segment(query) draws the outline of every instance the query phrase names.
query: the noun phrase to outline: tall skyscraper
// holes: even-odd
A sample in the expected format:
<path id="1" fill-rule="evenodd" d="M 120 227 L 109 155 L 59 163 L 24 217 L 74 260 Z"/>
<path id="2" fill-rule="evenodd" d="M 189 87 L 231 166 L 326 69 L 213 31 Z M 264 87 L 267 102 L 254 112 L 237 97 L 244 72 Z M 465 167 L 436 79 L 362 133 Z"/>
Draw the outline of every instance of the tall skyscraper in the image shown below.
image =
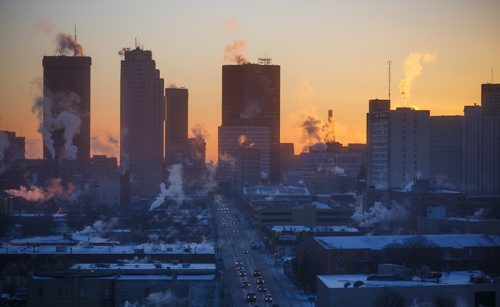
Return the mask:
<path id="1" fill-rule="evenodd" d="M 464 116 L 430 116 L 430 164 L 431 178 L 436 181 L 437 186 L 441 188 L 447 188 L 457 190 L 462 190 L 462 153 L 463 133 L 462 129 Z"/>
<path id="2" fill-rule="evenodd" d="M 47 138 L 44 137 L 44 159 L 53 159 L 57 161 L 63 159 L 75 159 L 81 161 L 88 161 L 90 157 L 90 99 L 91 73 L 90 75 L 91 58 L 84 56 L 43 56 L 43 96 L 51 103 L 45 103 L 43 113 L 43 124 L 49 131 L 53 144 L 47 143 Z M 72 145 L 76 146 L 76 155 L 73 148 L 70 151 L 68 141 L 72 141 Z M 80 125 L 78 129 L 74 129 L 78 120 L 80 121 Z M 64 111 L 69 112 L 60 116 Z M 67 138 L 72 138 L 72 140 L 67 140 Z"/>
<path id="3" fill-rule="evenodd" d="M 224 65 L 222 68 L 222 127 L 240 126 L 253 127 L 268 127 L 270 135 L 270 179 L 273 181 L 279 181 L 280 175 L 280 162 L 279 164 L 280 152 L 279 148 L 280 140 L 280 65 L 243 64 L 241 65 Z"/>
<path id="4" fill-rule="evenodd" d="M 389 148 L 389 136 L 390 100 L 381 100 L 375 99 L 373 100 L 369 100 L 369 111 L 367 114 L 367 155 L 368 173 L 367 175 L 368 185 L 378 189 L 387 189 L 389 186 L 389 157 L 390 153 Z"/>
<path id="5" fill-rule="evenodd" d="M 167 164 L 171 164 L 175 163 L 174 158 L 176 152 L 181 153 L 186 146 L 188 138 L 188 90 L 184 88 L 166 88 L 165 91 L 166 115 L 165 130 L 165 160 Z"/>
<path id="6" fill-rule="evenodd" d="M 160 73 L 155 64 L 150 50 L 143 50 L 138 47 L 133 50 L 126 51 L 121 64 L 120 126 L 121 130 L 120 156 L 122 171 L 129 171 L 130 181 L 130 196 L 151 196 L 157 193 L 159 187 L 163 157 L 163 148 L 164 92 L 164 80 L 160 78 Z"/>
<path id="7" fill-rule="evenodd" d="M 500 196 L 500 84 L 483 84 L 481 96 L 482 97 L 481 106 L 464 106 L 464 123 L 463 130 L 464 134 L 463 151 L 463 182 L 464 190 L 468 195 L 482 197 Z"/>

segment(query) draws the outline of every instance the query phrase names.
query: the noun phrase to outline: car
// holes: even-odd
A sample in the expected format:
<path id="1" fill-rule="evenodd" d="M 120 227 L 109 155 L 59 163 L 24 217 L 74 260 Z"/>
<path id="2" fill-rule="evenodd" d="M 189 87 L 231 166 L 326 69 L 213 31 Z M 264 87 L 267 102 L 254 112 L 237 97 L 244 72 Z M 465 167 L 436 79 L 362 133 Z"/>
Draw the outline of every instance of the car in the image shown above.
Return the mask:
<path id="1" fill-rule="evenodd" d="M 260 285 L 258 288 L 258 292 L 266 292 L 267 290 L 265 286 L 264 285 Z"/>
<path id="2" fill-rule="evenodd" d="M 245 277 L 246 275 L 246 271 L 242 269 L 240 269 L 239 272 L 239 276 L 241 277 Z"/>
<path id="3" fill-rule="evenodd" d="M 272 303 L 273 299 L 271 295 L 270 294 L 266 294 L 265 297 L 265 302 L 267 302 Z"/>
<path id="4" fill-rule="evenodd" d="M 236 267 L 238 265 L 243 265 L 243 261 L 241 260 L 236 260 L 235 263 Z"/>
<path id="5" fill-rule="evenodd" d="M 246 298 L 247 302 L 255 302 L 257 301 L 257 297 L 256 293 L 252 292 L 248 292 L 250 293 L 247 293 Z"/>
<path id="6" fill-rule="evenodd" d="M 234 229 L 233 232 L 235 233 L 239 233 L 239 230 L 238 229 Z"/>
<path id="7" fill-rule="evenodd" d="M 256 281 L 256 284 L 259 285 L 264 285 L 265 283 L 265 281 L 263 277 L 258 277 Z"/>
<path id="8" fill-rule="evenodd" d="M 244 254 L 248 254 L 250 252 L 247 250 L 242 250 L 243 255 Z"/>
<path id="9" fill-rule="evenodd" d="M 242 281 L 241 285 L 243 289 L 244 288 L 249 288 L 250 286 L 250 285 L 249 281 Z"/>
<path id="10" fill-rule="evenodd" d="M 261 271 L 259 270 L 254 270 L 253 273 L 254 278 L 255 277 L 259 277 L 262 276 Z"/>

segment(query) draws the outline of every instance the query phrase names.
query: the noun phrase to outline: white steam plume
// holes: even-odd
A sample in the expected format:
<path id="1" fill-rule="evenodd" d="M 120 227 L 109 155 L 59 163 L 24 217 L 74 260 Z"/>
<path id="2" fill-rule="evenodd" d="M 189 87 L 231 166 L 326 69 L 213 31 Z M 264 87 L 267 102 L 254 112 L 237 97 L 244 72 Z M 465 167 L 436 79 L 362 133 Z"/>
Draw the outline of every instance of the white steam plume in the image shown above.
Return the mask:
<path id="1" fill-rule="evenodd" d="M 166 197 L 175 198 L 178 202 L 182 202 L 184 197 L 183 186 L 183 182 L 182 171 L 183 169 L 181 164 L 175 164 L 168 167 L 169 173 L 168 182 L 169 184 L 168 189 L 163 181 L 160 185 L 160 193 L 150 207 L 150 211 L 151 211 L 160 206 L 164 203 Z"/>
<path id="2" fill-rule="evenodd" d="M 363 208 L 361 204 L 358 204 L 355 209 L 352 219 L 360 226 L 365 227 L 375 227 L 378 225 L 404 219 L 408 214 L 408 210 L 400 204 L 393 202 L 391 206 L 387 207 L 380 202 L 375 202 L 367 211 L 363 211 Z"/>
<path id="3" fill-rule="evenodd" d="M 19 189 L 9 189 L 4 191 L 11 196 L 24 198 L 25 200 L 33 202 L 41 202 L 46 201 L 53 198 L 70 198 L 75 191 L 75 187 L 70 183 L 66 189 L 61 183 L 63 181 L 59 178 L 55 178 L 50 180 L 47 188 L 32 185 L 28 188 L 21 185 Z"/>
<path id="4" fill-rule="evenodd" d="M 405 75 L 404 79 L 400 81 L 399 88 L 401 97 L 405 103 L 409 99 L 410 95 L 410 91 L 413 83 L 416 78 L 422 73 L 422 63 L 428 63 L 432 62 L 436 60 L 436 55 L 427 53 L 421 53 L 411 52 L 406 58 L 404 63 L 405 71 Z"/>

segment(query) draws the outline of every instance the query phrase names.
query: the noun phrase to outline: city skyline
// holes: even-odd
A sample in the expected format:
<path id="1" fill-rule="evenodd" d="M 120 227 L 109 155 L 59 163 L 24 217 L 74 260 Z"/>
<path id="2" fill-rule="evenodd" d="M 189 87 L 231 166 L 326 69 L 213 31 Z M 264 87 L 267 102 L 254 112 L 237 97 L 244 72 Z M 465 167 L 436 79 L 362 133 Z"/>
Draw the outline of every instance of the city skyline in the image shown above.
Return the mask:
<path id="1" fill-rule="evenodd" d="M 33 85 L 42 75 L 42 56 L 55 54 L 52 42 L 58 30 L 73 34 L 73 26 L 77 23 L 78 39 L 88 56 L 92 57 L 91 118 L 92 153 L 106 153 L 118 156 L 118 147 L 107 138 L 119 138 L 119 65 L 121 59 L 116 52 L 123 47 L 134 47 L 134 37 L 138 37 L 139 44 L 154 53 L 158 69 L 167 86 L 172 83 L 190 88 L 189 128 L 201 123 L 208 130 L 207 159 L 216 161 L 217 152 L 217 128 L 221 122 L 221 83 L 222 65 L 232 63 L 224 60 L 224 48 L 235 42 L 243 42 L 240 47 L 246 46 L 245 54 L 251 62 L 268 55 L 282 68 L 281 103 L 281 142 L 295 142 L 295 151 L 299 153 L 304 143 L 300 123 L 306 115 L 313 114 L 325 121 L 327 109 L 334 109 L 337 140 L 343 143 L 366 142 L 365 119 L 368 100 L 374 98 L 387 99 L 387 60 L 392 60 L 392 108 L 403 104 L 398 86 L 404 78 L 404 61 L 412 54 L 421 54 L 422 74 L 415 78 L 406 105 L 430 110 L 432 115 L 463 115 L 463 106 L 480 102 L 480 84 L 491 82 L 491 69 L 499 70 L 500 42 L 494 38 L 500 23 L 495 17 L 500 10 L 500 3 L 491 1 L 475 3 L 448 1 L 418 5 L 388 1 L 375 4 L 366 2 L 363 6 L 340 3 L 316 2 L 309 6 L 292 2 L 282 10 L 278 10 L 285 2 L 266 4 L 270 10 L 261 9 L 258 20 L 244 12 L 259 7 L 258 3 L 233 6 L 200 4 L 196 11 L 189 5 L 178 3 L 164 4 L 155 2 L 156 9 L 149 18 L 138 17 L 134 24 L 126 21 L 135 17 L 134 3 L 78 4 L 53 2 L 41 4 L 25 2 L 0 4 L 1 33 L 5 45 L 0 54 L 2 68 L 0 89 L 4 94 L 0 108 L 0 128 L 20 132 L 26 137 L 28 157 L 42 157 L 41 137 L 36 131 L 39 123 L 30 111 L 36 96 L 42 93 Z M 106 23 L 106 15 L 121 14 L 122 18 Z M 11 61 L 13 54 L 25 61 Z M 88 20 L 89 11 L 95 11 L 95 17 Z M 369 17 L 377 17 L 375 24 Z"/>

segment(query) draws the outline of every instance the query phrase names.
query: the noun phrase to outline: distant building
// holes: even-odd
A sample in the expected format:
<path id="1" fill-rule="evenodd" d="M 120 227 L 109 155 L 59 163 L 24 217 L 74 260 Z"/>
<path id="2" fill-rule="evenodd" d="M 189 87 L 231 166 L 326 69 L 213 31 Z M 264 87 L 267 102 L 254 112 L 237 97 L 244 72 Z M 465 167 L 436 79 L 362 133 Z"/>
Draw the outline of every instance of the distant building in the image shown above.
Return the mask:
<path id="1" fill-rule="evenodd" d="M 380 100 L 377 99 L 369 101 L 369 111 L 367 114 L 367 160 L 368 168 L 367 177 L 368 185 L 376 188 L 377 189 L 385 189 L 389 188 L 390 144 L 389 138 L 390 120 L 390 100 Z"/>
<path id="2" fill-rule="evenodd" d="M 130 190 L 131 196 L 151 196 L 158 191 L 163 160 L 163 146 L 164 94 L 164 83 L 152 57 L 152 52 L 148 50 L 143 50 L 138 47 L 136 49 L 125 52 L 121 65 L 120 127 L 121 131 L 120 155 L 121 167 L 123 171 L 130 170 Z"/>
<path id="3" fill-rule="evenodd" d="M 280 140 L 280 65 L 242 64 L 244 65 L 223 65 L 222 70 L 222 127 L 267 127 L 269 131 L 270 172 L 268 172 L 271 181 L 277 182 L 280 178 L 279 148 Z"/>
<path id="4" fill-rule="evenodd" d="M 66 142 L 66 138 L 64 128 L 54 127 L 50 128 L 52 121 L 56 118 L 64 111 L 69 112 L 76 116 L 80 119 L 81 123 L 72 140 L 72 144 L 76 147 L 77 150 L 75 158 L 79 161 L 87 161 L 90 157 L 90 127 L 91 105 L 91 58 L 84 56 L 43 56 L 43 95 L 45 100 L 50 102 L 50 109 L 48 108 L 49 104 L 45 103 L 46 108 L 43 113 L 43 124 L 50 130 L 54 149 L 54 157 L 48 148 L 51 147 L 44 138 L 44 151 L 43 155 L 44 159 L 59 160 L 70 158 Z"/>
<path id="5" fill-rule="evenodd" d="M 17 160 L 21 160 L 25 159 L 25 137 L 17 136 L 15 132 L 11 131 L 7 131 L 3 130 L 5 131 L 0 131 L 0 134 L 3 134 L 5 139 L 0 140 L 2 142 L 8 142 L 8 145 L 2 143 L 3 146 L 5 146 L 2 153 L 4 158 L 0 160 L 0 167 L 2 163 L 7 163 L 12 162 Z"/>
<path id="6" fill-rule="evenodd" d="M 463 116 L 430 116 L 430 169 L 431 177 L 439 187 L 462 191 L 462 160 L 463 152 L 462 148 L 463 144 Z"/>
<path id="7" fill-rule="evenodd" d="M 469 196 L 482 197 L 500 196 L 500 104 L 500 84 L 482 84 L 482 106 L 464 106 L 464 124 L 463 128 L 464 134 L 463 180 L 464 190 Z"/>
<path id="8" fill-rule="evenodd" d="M 260 163 L 260 159 L 261 155 L 260 150 L 254 147 L 239 147 L 235 152 L 234 159 L 235 157 L 235 164 L 233 173 L 232 188 L 234 192 L 239 193 L 243 191 L 243 187 L 248 186 L 254 186 L 260 184 L 261 179 L 267 180 L 267 178 L 262 178 Z"/>
<path id="9" fill-rule="evenodd" d="M 181 155 L 182 149 L 187 144 L 188 134 L 188 90 L 184 88 L 165 88 L 165 102 L 166 106 L 165 125 L 165 160 L 168 165 L 178 163 L 175 157 Z"/>
<path id="10" fill-rule="evenodd" d="M 295 168 L 294 146 L 294 144 L 292 143 L 280 143 L 280 167 L 281 177 L 282 179 L 286 179 L 289 171 Z"/>

